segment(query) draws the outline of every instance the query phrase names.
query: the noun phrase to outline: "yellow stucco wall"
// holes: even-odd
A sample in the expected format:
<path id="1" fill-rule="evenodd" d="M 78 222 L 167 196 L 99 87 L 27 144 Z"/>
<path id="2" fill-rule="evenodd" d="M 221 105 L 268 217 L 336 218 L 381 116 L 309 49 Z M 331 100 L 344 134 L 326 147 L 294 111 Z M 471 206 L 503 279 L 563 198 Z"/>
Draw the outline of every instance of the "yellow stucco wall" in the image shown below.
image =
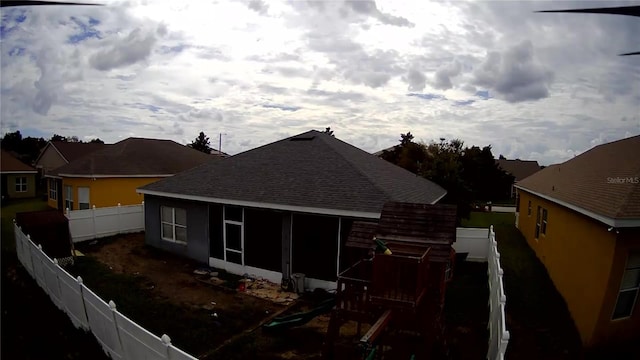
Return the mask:
<path id="1" fill-rule="evenodd" d="M 9 198 L 24 198 L 35 197 L 36 193 L 36 185 L 35 174 L 7 174 L 6 178 L 7 180 L 7 191 Z M 16 192 L 16 177 L 26 177 L 27 183 L 27 187 L 26 192 Z"/>
<path id="2" fill-rule="evenodd" d="M 634 228 L 632 229 L 619 229 L 620 233 L 617 236 L 617 245 L 614 257 L 614 263 L 609 280 L 609 286 L 605 296 L 596 331 L 592 342 L 596 344 L 609 344 L 614 345 L 621 342 L 640 339 L 640 296 L 637 297 L 633 312 L 630 317 L 621 319 L 611 320 L 620 287 L 628 256 L 631 251 L 640 251 L 640 228 Z"/>
<path id="3" fill-rule="evenodd" d="M 599 321 L 605 298 L 611 295 L 610 277 L 616 249 L 616 233 L 607 231 L 608 226 L 576 212 L 523 191 L 519 190 L 520 197 L 519 212 L 519 228 L 528 243 L 545 266 L 556 288 L 564 298 L 585 346 L 591 346 L 597 341 L 596 332 Z M 535 240 L 536 213 L 538 205 L 548 210 L 548 215 L 546 235 L 540 234 L 539 239 Z M 531 201 L 531 215 L 527 215 L 528 201 Z"/>
<path id="4" fill-rule="evenodd" d="M 73 210 L 79 210 L 78 193 L 78 187 L 89 187 L 90 206 L 103 207 L 117 206 L 118 202 L 122 205 L 129 205 L 140 204 L 144 199 L 142 194 L 136 194 L 136 188 L 137 188 L 162 179 L 163 178 L 98 178 L 94 180 L 89 178 L 63 178 L 62 188 L 59 192 L 59 196 L 63 196 L 63 207 L 64 205 L 66 186 L 72 186 Z M 50 199 L 48 204 L 53 207 L 57 207 L 56 203 Z"/>

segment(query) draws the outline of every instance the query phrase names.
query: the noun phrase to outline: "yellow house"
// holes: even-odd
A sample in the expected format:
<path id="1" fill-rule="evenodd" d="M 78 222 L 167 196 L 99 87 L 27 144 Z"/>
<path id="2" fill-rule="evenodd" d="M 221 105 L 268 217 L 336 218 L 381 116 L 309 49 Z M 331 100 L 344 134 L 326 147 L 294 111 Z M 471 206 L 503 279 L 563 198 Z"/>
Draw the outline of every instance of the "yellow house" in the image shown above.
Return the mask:
<path id="1" fill-rule="evenodd" d="M 220 159 L 169 140 L 137 138 L 129 138 L 111 145 L 106 145 L 101 149 L 90 153 L 52 171 L 47 175 L 48 181 L 49 206 L 62 210 L 78 210 L 111 206 L 140 204 L 143 200 L 142 195 L 135 193 L 137 188 L 192 168 L 209 161 L 215 161 Z"/>
<path id="2" fill-rule="evenodd" d="M 35 197 L 36 193 L 36 176 L 37 170 L 28 165 L 23 163 L 8 152 L 3 150 L 0 152 L 0 167 L 2 194 L 2 200 L 17 198 L 22 198 Z"/>
<path id="3" fill-rule="evenodd" d="M 564 163 L 550 166 L 519 182 L 516 186 L 518 190 L 518 227 L 537 256 L 545 266 L 555 286 L 565 300 L 585 347 L 590 348 L 636 345 L 640 338 L 640 217 L 640 136 L 636 136 L 596 147 Z"/>

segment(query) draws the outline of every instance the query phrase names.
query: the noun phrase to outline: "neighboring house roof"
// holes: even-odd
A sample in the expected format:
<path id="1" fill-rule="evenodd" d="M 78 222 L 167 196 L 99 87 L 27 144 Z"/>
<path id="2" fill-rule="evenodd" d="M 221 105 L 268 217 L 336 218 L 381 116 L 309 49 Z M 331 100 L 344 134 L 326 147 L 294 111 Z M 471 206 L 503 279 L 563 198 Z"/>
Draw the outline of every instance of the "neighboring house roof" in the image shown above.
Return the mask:
<path id="1" fill-rule="evenodd" d="M 541 169 L 537 161 L 525 160 L 518 160 L 498 159 L 497 162 L 499 167 L 508 173 L 514 176 L 516 182 L 520 181 L 527 177 L 532 175 L 537 172 Z"/>
<path id="2" fill-rule="evenodd" d="M 213 149 L 210 152 L 211 155 L 217 156 L 223 158 L 229 157 L 230 155 L 224 152 L 220 152 L 219 150 Z"/>
<path id="3" fill-rule="evenodd" d="M 597 146 L 561 164 L 552 165 L 519 182 L 517 187 L 570 208 L 615 227 L 640 226 L 640 156 L 637 155 L 640 149 L 640 135 L 621 140 Z"/>
<path id="4" fill-rule="evenodd" d="M 42 156 L 48 148 L 52 148 L 68 163 L 86 155 L 87 154 L 100 149 L 108 145 L 103 144 L 99 143 L 83 143 L 73 142 L 53 141 L 49 141 L 45 147 L 43 148 L 35 162 L 37 164 Z"/>
<path id="5" fill-rule="evenodd" d="M 379 157 L 382 156 L 385 151 L 389 152 L 394 150 L 397 146 L 401 146 L 399 145 L 395 145 L 390 147 L 377 151 L 372 154 Z"/>
<path id="6" fill-rule="evenodd" d="M 1 150 L 0 157 L 0 173 L 36 173 L 36 170 L 32 167 L 24 163 L 5 150 Z"/>
<path id="7" fill-rule="evenodd" d="M 336 211 L 322 211 L 323 208 L 367 214 L 352 214 L 377 218 L 384 204 L 389 201 L 396 201 L 420 203 L 435 203 L 445 195 L 446 191 L 438 185 L 327 134 L 313 130 L 308 132 L 253 149 L 233 156 L 218 162 L 212 162 L 170 178 L 139 188 L 139 193 L 214 202 L 263 207 L 287 210 L 313 209 L 315 213 L 344 214 Z"/>
<path id="8" fill-rule="evenodd" d="M 115 176 L 126 177 L 143 176 L 147 177 L 156 176 L 169 176 L 194 167 L 209 161 L 217 161 L 217 158 L 196 150 L 187 147 L 170 140 L 165 140 L 138 138 L 128 138 L 115 144 L 109 145 L 88 154 L 54 170 L 54 175 L 66 177 L 111 177 Z"/>

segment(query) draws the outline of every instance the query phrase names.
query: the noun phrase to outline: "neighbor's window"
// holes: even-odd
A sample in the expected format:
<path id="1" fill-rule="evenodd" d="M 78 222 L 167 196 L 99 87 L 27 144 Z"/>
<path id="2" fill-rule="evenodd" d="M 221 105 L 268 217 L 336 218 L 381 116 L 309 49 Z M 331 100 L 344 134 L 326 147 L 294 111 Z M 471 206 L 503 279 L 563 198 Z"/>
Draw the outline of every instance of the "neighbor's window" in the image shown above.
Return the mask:
<path id="1" fill-rule="evenodd" d="M 541 223 L 541 217 L 542 209 L 539 205 L 537 208 L 536 226 L 535 231 L 535 239 L 537 239 L 539 238 Z"/>
<path id="2" fill-rule="evenodd" d="M 547 223 L 547 209 L 542 208 L 542 216 L 541 233 L 544 235 L 546 235 Z"/>
<path id="3" fill-rule="evenodd" d="M 27 178 L 25 177 L 16 177 L 15 187 L 15 191 L 18 192 L 26 192 L 27 190 Z"/>
<path id="4" fill-rule="evenodd" d="M 73 187 L 68 185 L 67 184 L 64 188 L 65 196 L 65 209 L 73 210 Z"/>
<path id="5" fill-rule="evenodd" d="M 185 209 L 162 206 L 161 208 L 162 238 L 165 240 L 183 243 L 187 243 L 186 218 L 186 211 Z"/>
<path id="6" fill-rule="evenodd" d="M 634 252 L 629 254 L 625 270 L 619 292 L 612 319 L 617 319 L 630 317 L 633 312 L 640 286 L 640 252 Z"/>
<path id="7" fill-rule="evenodd" d="M 49 198 L 53 200 L 57 200 L 57 183 L 55 179 L 50 179 L 49 182 L 49 190 L 50 188 Z"/>
<path id="8" fill-rule="evenodd" d="M 528 216 L 531 216 L 532 208 L 532 204 L 530 199 L 528 202 Z"/>
<path id="9" fill-rule="evenodd" d="M 79 208 L 80 210 L 89 209 L 91 208 L 90 203 L 90 188 L 86 187 L 78 187 L 78 196 Z"/>

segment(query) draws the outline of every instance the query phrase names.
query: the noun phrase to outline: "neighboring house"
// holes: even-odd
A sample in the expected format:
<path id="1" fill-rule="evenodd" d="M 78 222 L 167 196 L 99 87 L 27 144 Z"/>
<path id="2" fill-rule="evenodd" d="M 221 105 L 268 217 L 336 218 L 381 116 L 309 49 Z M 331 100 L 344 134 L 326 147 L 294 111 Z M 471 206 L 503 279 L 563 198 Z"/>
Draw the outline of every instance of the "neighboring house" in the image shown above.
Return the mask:
<path id="1" fill-rule="evenodd" d="M 305 133 L 262 146 L 217 162 L 210 163 L 138 189 L 144 195 L 146 243 L 237 274 L 254 274 L 276 282 L 288 279 L 294 273 L 304 273 L 308 279 L 308 287 L 333 288 L 341 266 L 340 255 L 354 220 L 378 220 L 384 203 L 392 201 L 434 204 L 447 194 L 440 186 L 324 133 L 310 131 Z"/>
<path id="2" fill-rule="evenodd" d="M 557 289 L 564 298 L 585 346 L 590 347 L 615 344 L 627 340 L 637 339 L 640 332 L 640 307 L 638 294 L 640 285 L 640 155 L 640 135 L 630 138 L 598 146 L 561 164 L 550 166 L 518 183 L 519 199 L 519 228 L 529 244 L 546 268 Z"/>
<path id="3" fill-rule="evenodd" d="M 518 182 L 528 177 L 541 170 L 541 168 L 537 161 L 525 160 L 515 159 L 517 160 L 499 159 L 495 161 L 501 169 L 515 177 L 514 178 L 514 182 L 511 186 L 510 193 L 513 199 L 516 195 L 516 189 L 515 187 Z"/>
<path id="4" fill-rule="evenodd" d="M 21 162 L 21 161 L 5 150 L 1 150 L 0 157 L 0 167 L 2 194 L 2 200 L 9 198 L 21 198 L 36 197 L 36 175 L 37 171 L 32 167 Z"/>
<path id="5" fill-rule="evenodd" d="M 35 162 L 35 167 L 40 171 L 42 176 L 46 176 L 51 171 L 67 164 L 94 151 L 101 149 L 107 145 L 99 143 L 81 143 L 75 142 L 49 141 L 44 148 L 43 148 Z"/>
<path id="6" fill-rule="evenodd" d="M 50 172 L 47 176 L 48 180 L 49 205 L 60 210 L 68 209 L 74 210 L 122 205 L 140 204 L 143 200 L 141 195 L 136 193 L 136 188 L 176 174 L 210 161 L 217 161 L 219 159 L 169 140 L 129 138 L 114 144 L 105 146 L 100 150 L 94 151 Z"/>

